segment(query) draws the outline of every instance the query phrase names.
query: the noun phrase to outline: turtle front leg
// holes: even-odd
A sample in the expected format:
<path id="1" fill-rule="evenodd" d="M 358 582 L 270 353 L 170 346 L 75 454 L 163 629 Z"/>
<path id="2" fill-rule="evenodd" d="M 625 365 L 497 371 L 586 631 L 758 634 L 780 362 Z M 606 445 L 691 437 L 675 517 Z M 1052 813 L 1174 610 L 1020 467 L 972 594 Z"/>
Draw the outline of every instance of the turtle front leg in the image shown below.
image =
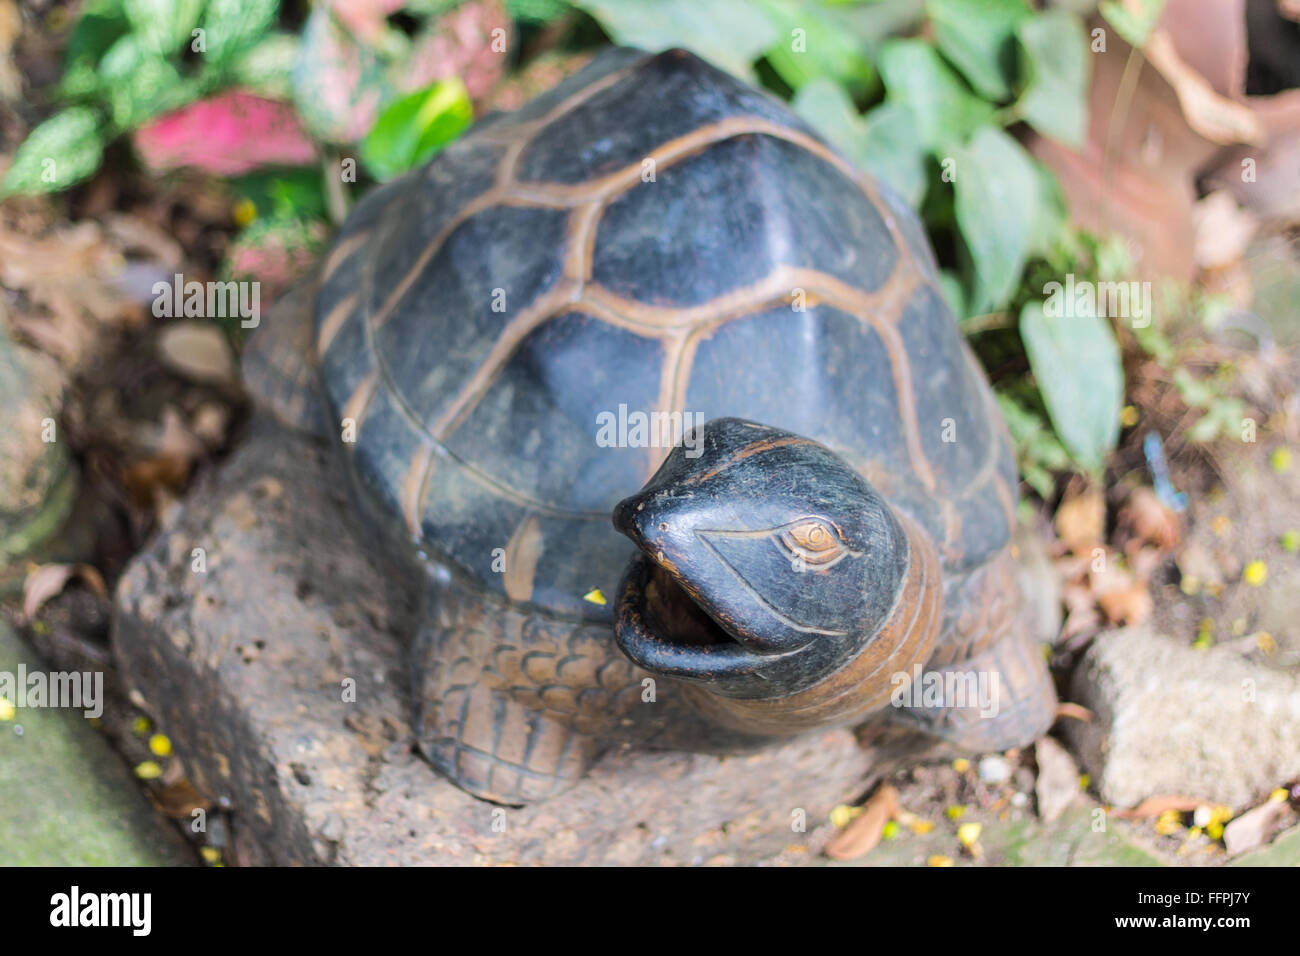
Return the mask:
<path id="1" fill-rule="evenodd" d="M 1012 556 L 1008 550 L 969 576 L 951 583 L 947 606 L 964 609 L 949 616 L 930 662 L 895 689 L 893 721 L 922 731 L 973 752 L 1000 751 L 1031 743 L 1049 729 L 1055 717 L 1057 698 L 1048 667 L 1029 626 L 1025 602 L 1021 600 Z"/>
<path id="2" fill-rule="evenodd" d="M 455 584 L 446 590 L 416 638 L 411 657 L 415 698 L 417 745 L 429 761 L 456 786 L 481 799 L 509 805 L 519 805 L 560 794 L 578 781 L 618 734 L 640 697 L 636 669 L 613 650 L 607 628 L 525 613 Z"/>

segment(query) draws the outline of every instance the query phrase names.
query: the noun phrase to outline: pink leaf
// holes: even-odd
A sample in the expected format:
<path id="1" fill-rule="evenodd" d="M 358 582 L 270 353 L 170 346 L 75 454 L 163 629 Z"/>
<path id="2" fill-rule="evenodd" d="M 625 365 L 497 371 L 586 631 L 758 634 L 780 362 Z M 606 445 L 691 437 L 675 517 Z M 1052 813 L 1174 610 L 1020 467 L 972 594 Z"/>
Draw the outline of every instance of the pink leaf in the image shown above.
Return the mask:
<path id="1" fill-rule="evenodd" d="M 163 116 L 136 132 L 134 138 L 136 149 L 149 167 L 158 171 L 188 166 L 219 175 L 238 175 L 263 165 L 305 165 L 315 157 L 315 146 L 303 130 L 293 109 L 289 104 L 238 91 L 228 91 Z"/>

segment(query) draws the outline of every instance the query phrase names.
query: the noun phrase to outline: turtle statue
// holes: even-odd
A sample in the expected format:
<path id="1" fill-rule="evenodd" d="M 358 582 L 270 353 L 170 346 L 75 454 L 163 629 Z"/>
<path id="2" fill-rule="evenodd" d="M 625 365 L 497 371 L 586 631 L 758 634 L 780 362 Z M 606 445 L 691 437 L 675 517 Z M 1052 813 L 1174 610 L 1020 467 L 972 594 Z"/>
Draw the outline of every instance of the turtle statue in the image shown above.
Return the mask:
<path id="1" fill-rule="evenodd" d="M 370 192 L 350 214 L 314 281 L 314 307 L 269 317 L 246 351 L 245 374 L 256 397 L 290 423 L 316 429 L 341 447 L 376 546 L 404 559 L 426 600 L 410 648 L 418 746 L 434 767 L 469 794 L 517 805 L 562 792 L 614 743 L 724 751 L 825 727 L 889 719 L 977 752 L 1028 744 L 1054 720 L 1055 689 L 1026 619 L 1011 548 L 1017 481 L 1010 444 L 988 385 L 940 294 L 935 263 L 917 218 L 892 192 L 851 165 L 781 104 L 680 49 L 656 55 L 616 48 L 512 114 L 491 114 L 426 165 Z"/>

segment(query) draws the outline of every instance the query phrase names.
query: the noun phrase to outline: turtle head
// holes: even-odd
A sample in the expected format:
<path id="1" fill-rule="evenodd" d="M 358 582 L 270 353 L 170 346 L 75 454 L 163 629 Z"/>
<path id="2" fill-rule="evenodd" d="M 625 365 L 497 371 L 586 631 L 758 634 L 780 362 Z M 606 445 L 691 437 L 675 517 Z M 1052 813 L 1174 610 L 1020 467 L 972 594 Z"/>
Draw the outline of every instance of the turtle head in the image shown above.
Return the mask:
<path id="1" fill-rule="evenodd" d="M 639 547 L 621 586 L 617 607 L 616 639 L 627 656 L 649 672 L 694 682 L 725 698 L 787 697 L 821 680 L 860 653 L 879 631 L 896 605 L 908 573 L 911 551 L 908 534 L 886 501 L 842 458 L 814 441 L 768 426 L 729 417 L 704 424 L 702 434 L 687 434 L 641 491 L 617 504 L 613 524 Z"/>

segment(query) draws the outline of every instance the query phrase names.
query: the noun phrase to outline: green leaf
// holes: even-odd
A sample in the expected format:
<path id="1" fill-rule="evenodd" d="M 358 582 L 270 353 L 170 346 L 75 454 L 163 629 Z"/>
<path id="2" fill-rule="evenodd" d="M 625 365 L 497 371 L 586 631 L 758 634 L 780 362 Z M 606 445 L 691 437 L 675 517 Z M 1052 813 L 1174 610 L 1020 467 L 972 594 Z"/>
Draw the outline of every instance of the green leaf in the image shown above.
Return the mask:
<path id="1" fill-rule="evenodd" d="M 174 66 L 143 44 L 135 34 L 122 37 L 104 56 L 98 70 L 108 102 L 112 124 L 119 130 L 128 130 L 142 125 L 153 118 L 198 97 L 200 89 L 195 82 L 182 78 Z"/>
<path id="2" fill-rule="evenodd" d="M 192 37 L 192 30 L 197 27 L 204 0 L 124 0 L 124 9 L 134 35 L 138 37 L 142 48 L 160 56 L 172 55 L 183 44 L 188 44 Z"/>
<path id="3" fill-rule="evenodd" d="M 1093 473 L 1101 471 L 1107 453 L 1115 446 L 1123 400 L 1123 372 L 1118 345 L 1108 322 L 1094 313 L 1081 314 L 1070 308 L 1062 315 L 1048 315 L 1041 301 L 1030 301 L 1020 310 L 1020 334 L 1054 429 L 1074 458 Z"/>
<path id="4" fill-rule="evenodd" d="M 1066 470 L 1071 466 L 1070 456 L 1039 412 L 1018 401 L 1013 395 L 997 391 L 995 396 L 1016 450 L 1018 468 L 1023 479 L 1044 499 L 1050 499 L 1055 491 L 1053 473 Z"/>
<path id="5" fill-rule="evenodd" d="M 285 33 L 273 33 L 266 36 L 250 49 L 237 55 L 232 65 L 232 74 L 237 83 L 248 90 L 276 99 L 290 99 L 292 95 L 292 71 L 299 53 L 299 41 L 296 36 Z"/>
<path id="6" fill-rule="evenodd" d="M 101 1 L 85 5 L 69 37 L 64 56 L 65 72 L 77 65 L 94 66 L 102 56 L 130 27 L 121 0 L 99 0 Z"/>
<path id="7" fill-rule="evenodd" d="M 99 115 L 89 107 L 73 107 L 55 115 L 33 129 L 17 150 L 13 162 L 0 185 L 0 196 L 45 193 L 64 189 L 92 175 L 100 164 L 104 142 Z"/>
<path id="8" fill-rule="evenodd" d="M 1136 48 L 1144 47 L 1163 11 L 1166 0 L 1130 0 L 1137 6 L 1136 10 L 1129 9 L 1125 4 L 1111 0 L 1104 0 L 1099 5 L 1100 12 L 1121 37 L 1132 46 Z"/>
<path id="9" fill-rule="evenodd" d="M 791 107 L 833 145 L 847 156 L 856 158 L 862 147 L 862 139 L 865 134 L 865 124 L 853 101 L 841 86 L 833 79 L 822 77 L 811 81 L 801 87 L 791 101 Z"/>
<path id="10" fill-rule="evenodd" d="M 1061 240 L 1067 223 L 1067 208 L 1064 194 L 1055 173 L 1043 163 L 1033 161 L 1038 176 L 1039 198 L 1030 238 L 1028 251 L 1032 255 L 1048 258 Z"/>
<path id="11" fill-rule="evenodd" d="M 574 5 L 592 15 L 615 42 L 654 51 L 677 47 L 688 49 L 720 68 L 749 81 L 754 79 L 752 64 L 761 55 L 781 41 L 788 41 L 769 17 L 744 0 L 659 0 L 653 4 L 638 0 L 576 0 Z"/>
<path id="12" fill-rule="evenodd" d="M 279 11 L 279 0 L 207 0 L 207 7 L 203 14 L 204 46 L 204 55 L 212 61 L 219 63 L 248 50 L 270 27 L 277 19 Z"/>
<path id="13" fill-rule="evenodd" d="M 866 129 L 859 161 L 872 173 L 891 186 L 915 209 L 919 207 L 926 192 L 928 180 L 925 163 L 926 150 L 918 135 L 910 109 L 895 103 L 882 103 L 871 110 L 865 115 Z"/>
<path id="14" fill-rule="evenodd" d="M 834 79 L 854 93 L 866 93 L 875 81 L 875 72 L 865 54 L 865 45 L 850 31 L 837 10 L 786 0 L 757 0 L 777 28 L 781 39 L 764 54 L 768 62 L 786 84 L 796 91 L 812 80 L 825 77 Z"/>
<path id="15" fill-rule="evenodd" d="M 897 104 L 882 104 L 863 117 L 842 87 L 832 79 L 823 77 L 810 81 L 798 91 L 791 104 L 795 111 L 848 158 L 894 188 L 913 208 L 918 205 L 926 189 L 924 151 L 916 136 L 910 112 Z"/>
<path id="16" fill-rule="evenodd" d="M 1087 106 L 1090 66 L 1087 38 L 1081 20 L 1075 15 L 1062 11 L 1049 11 L 1019 24 L 1015 32 L 1021 49 L 1026 86 L 1017 104 L 1018 113 L 1041 134 L 1075 147 L 1082 146 L 1087 130 Z"/>
<path id="17" fill-rule="evenodd" d="M 457 77 L 440 81 L 425 89 L 399 98 L 386 107 L 360 145 L 360 157 L 374 176 L 381 181 L 389 179 L 428 160 L 444 146 L 458 137 L 473 122 L 473 110 L 466 87 Z"/>
<path id="18" fill-rule="evenodd" d="M 881 46 L 879 66 L 889 101 L 902 104 L 911 111 L 921 143 L 928 149 L 934 149 L 942 140 L 963 138 L 976 128 L 992 120 L 994 107 L 972 94 L 932 47 L 919 39 L 891 40 Z"/>
<path id="19" fill-rule="evenodd" d="M 926 10 L 932 25 L 936 44 L 940 50 L 961 72 L 976 90 L 994 102 L 1010 99 L 1015 73 L 1014 37 L 1017 25 L 1031 17 L 1032 13 L 1024 0 L 926 0 Z"/>
<path id="20" fill-rule="evenodd" d="M 980 314 L 1005 303 L 1021 275 L 1039 220 L 1041 185 L 1036 164 L 1018 143 L 999 128 L 981 127 L 966 146 L 949 148 L 954 178 L 956 220 L 974 265 L 975 279 L 969 307 L 972 314 Z"/>

